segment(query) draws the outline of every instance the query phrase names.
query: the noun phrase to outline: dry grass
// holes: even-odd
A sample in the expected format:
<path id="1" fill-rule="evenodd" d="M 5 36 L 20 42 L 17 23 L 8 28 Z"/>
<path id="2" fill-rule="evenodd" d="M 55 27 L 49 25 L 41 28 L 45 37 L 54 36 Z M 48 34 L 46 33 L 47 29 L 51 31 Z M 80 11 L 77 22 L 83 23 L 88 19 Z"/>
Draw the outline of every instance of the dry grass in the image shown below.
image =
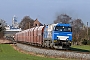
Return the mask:
<path id="1" fill-rule="evenodd" d="M 11 41 L 3 39 L 0 39 L 0 44 L 8 43 L 12 42 Z"/>

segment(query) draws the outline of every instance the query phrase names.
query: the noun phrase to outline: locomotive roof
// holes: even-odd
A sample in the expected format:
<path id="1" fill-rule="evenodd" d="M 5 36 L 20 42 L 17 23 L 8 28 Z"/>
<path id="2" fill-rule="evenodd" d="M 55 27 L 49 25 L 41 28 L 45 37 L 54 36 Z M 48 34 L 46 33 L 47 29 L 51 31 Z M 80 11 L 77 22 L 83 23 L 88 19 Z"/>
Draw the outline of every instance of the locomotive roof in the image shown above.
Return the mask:
<path id="1" fill-rule="evenodd" d="M 55 26 L 70 26 L 70 24 L 63 24 L 59 23 Z"/>

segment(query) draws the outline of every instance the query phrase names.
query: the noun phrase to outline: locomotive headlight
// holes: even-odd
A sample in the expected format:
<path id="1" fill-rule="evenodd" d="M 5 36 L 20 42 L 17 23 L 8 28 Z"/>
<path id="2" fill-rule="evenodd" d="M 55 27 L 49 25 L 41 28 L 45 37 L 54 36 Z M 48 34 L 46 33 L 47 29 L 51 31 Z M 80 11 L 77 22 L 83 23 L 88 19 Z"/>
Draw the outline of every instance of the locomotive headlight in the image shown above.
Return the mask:
<path id="1" fill-rule="evenodd" d="M 68 40 L 69 40 L 69 38 L 65 39 Z"/>

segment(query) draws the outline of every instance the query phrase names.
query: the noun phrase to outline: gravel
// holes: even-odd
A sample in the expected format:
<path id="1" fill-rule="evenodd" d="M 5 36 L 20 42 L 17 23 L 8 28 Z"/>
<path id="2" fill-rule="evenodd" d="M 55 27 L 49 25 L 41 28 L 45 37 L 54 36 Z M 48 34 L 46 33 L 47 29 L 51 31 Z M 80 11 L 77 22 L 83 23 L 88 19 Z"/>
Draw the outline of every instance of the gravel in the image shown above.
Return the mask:
<path id="1" fill-rule="evenodd" d="M 33 47 L 28 45 L 17 43 L 17 46 L 22 49 L 27 51 L 36 53 L 37 54 L 42 54 L 46 56 L 60 57 L 73 58 L 87 59 L 88 60 L 90 59 L 90 54 L 84 54 L 86 53 L 81 54 L 83 53 L 70 52 L 63 51 L 53 50 L 42 49 Z"/>

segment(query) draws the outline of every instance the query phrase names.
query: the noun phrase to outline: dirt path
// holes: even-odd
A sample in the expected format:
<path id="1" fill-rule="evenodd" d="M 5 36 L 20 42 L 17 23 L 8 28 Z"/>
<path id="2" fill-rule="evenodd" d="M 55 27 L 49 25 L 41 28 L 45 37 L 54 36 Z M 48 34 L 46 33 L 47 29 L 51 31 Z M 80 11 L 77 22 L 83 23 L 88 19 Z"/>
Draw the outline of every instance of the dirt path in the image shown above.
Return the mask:
<path id="1" fill-rule="evenodd" d="M 3 39 L 5 40 L 0 39 L 0 44 L 4 44 L 11 43 L 11 41 L 7 40 Z"/>

